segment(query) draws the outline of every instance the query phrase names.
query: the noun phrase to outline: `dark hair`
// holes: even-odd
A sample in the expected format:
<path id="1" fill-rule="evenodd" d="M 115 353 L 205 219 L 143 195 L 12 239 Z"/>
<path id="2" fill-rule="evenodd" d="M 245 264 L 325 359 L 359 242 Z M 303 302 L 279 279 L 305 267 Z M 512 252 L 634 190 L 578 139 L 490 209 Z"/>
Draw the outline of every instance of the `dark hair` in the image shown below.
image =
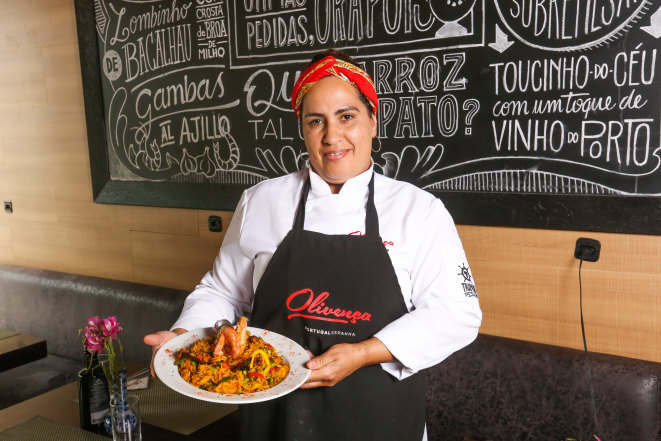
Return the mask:
<path id="1" fill-rule="evenodd" d="M 361 69 L 363 68 L 350 56 L 345 52 L 340 50 L 334 49 L 328 49 L 314 55 L 306 69 L 320 61 L 325 57 L 332 56 L 337 59 L 344 61 L 353 65 Z M 358 93 L 360 101 L 364 104 L 370 117 L 374 116 L 374 112 L 366 95 L 358 89 L 356 89 Z M 301 110 L 303 105 L 303 102 L 301 102 Z M 301 112 L 301 119 L 302 117 L 302 110 Z"/>

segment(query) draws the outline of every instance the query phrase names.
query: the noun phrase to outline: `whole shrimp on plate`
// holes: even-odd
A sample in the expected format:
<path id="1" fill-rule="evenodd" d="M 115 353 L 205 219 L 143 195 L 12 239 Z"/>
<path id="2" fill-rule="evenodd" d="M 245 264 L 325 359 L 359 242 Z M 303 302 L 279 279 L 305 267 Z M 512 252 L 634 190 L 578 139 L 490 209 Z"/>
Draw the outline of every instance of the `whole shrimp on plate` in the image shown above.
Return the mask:
<path id="1" fill-rule="evenodd" d="M 245 350 L 247 342 L 247 325 L 248 321 L 246 317 L 242 316 L 239 320 L 235 329 L 229 321 L 223 319 L 216 322 L 214 328 L 216 331 L 216 341 L 213 353 L 214 358 L 224 355 L 231 355 L 233 359 L 238 359 L 243 351 Z M 229 346 L 230 350 L 225 353 L 225 345 Z"/>

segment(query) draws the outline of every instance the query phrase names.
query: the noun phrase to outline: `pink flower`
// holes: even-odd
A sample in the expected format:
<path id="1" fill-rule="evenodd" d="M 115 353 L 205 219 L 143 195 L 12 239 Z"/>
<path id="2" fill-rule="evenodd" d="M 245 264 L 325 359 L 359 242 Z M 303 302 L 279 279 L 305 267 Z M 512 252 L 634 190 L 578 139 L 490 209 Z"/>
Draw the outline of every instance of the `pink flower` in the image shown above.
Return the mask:
<path id="1" fill-rule="evenodd" d="M 104 319 L 102 323 L 102 332 L 105 337 L 113 338 L 117 338 L 117 333 L 123 329 L 119 325 L 117 321 L 115 316 L 111 316 L 107 318 L 109 319 Z"/>
<path id="2" fill-rule="evenodd" d="M 95 331 L 100 332 L 103 326 L 103 321 L 97 316 L 95 317 L 89 317 L 88 322 L 89 324 L 88 329 Z"/>
<path id="3" fill-rule="evenodd" d="M 117 338 L 117 333 L 123 330 L 119 325 L 115 316 L 111 316 L 102 320 L 98 316 L 94 317 L 89 317 L 88 322 L 89 326 L 82 330 L 84 335 L 83 343 L 88 351 L 99 354 L 105 351 L 107 346 L 112 345 L 113 339 Z M 111 348 L 109 352 L 113 352 Z"/>
<path id="4" fill-rule="evenodd" d="M 96 353 L 100 354 L 104 350 L 106 343 L 106 339 L 102 336 L 98 334 L 92 332 L 85 328 L 85 339 L 83 340 L 84 344 L 88 351 L 92 353 Z"/>

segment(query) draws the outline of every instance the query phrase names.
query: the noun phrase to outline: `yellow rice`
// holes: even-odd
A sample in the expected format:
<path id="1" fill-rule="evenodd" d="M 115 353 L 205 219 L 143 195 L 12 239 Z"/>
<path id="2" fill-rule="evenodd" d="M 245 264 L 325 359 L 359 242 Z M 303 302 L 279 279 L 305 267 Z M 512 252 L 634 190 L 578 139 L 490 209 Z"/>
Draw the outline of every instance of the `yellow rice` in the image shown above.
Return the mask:
<path id="1" fill-rule="evenodd" d="M 241 394 L 262 391 L 270 388 L 281 382 L 289 374 L 289 367 L 284 362 L 281 356 L 276 352 L 275 348 L 259 337 L 253 336 L 248 336 L 246 348 L 237 360 L 233 360 L 229 354 L 213 358 L 215 336 L 195 341 L 189 351 L 201 361 L 197 362 L 185 357 L 185 349 L 181 349 L 176 356 L 179 373 L 183 379 L 192 385 L 204 390 L 225 394 Z M 268 367 L 261 354 L 254 355 L 257 350 L 262 350 L 267 356 L 269 365 Z M 252 360 L 253 367 L 248 366 Z M 244 364 L 240 369 L 237 367 Z"/>

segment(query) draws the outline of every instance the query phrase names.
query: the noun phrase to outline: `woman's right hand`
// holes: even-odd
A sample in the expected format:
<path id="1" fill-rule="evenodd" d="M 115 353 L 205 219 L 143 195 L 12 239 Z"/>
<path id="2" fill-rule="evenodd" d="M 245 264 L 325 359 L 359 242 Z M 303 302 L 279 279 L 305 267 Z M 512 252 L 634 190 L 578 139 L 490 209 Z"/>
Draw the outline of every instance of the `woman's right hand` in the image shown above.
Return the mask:
<path id="1" fill-rule="evenodd" d="M 172 331 L 160 331 L 153 334 L 148 335 L 144 337 L 144 341 L 147 345 L 152 346 L 152 358 L 150 367 L 151 369 L 151 373 L 153 378 L 157 378 L 154 369 L 154 358 L 156 353 L 160 347 L 168 341 L 175 337 L 188 331 L 181 328 L 177 328 Z"/>

